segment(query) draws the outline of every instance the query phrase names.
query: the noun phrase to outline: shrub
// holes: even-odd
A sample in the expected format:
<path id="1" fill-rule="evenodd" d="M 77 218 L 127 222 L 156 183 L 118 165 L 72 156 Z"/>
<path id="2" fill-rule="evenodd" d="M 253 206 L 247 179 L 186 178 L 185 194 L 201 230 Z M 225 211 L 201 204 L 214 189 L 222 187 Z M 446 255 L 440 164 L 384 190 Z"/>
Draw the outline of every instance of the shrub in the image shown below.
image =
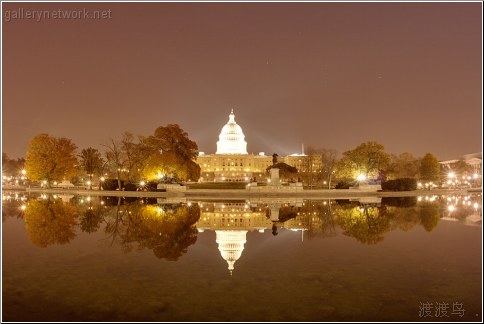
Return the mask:
<path id="1" fill-rule="evenodd" d="M 348 189 L 351 187 L 356 185 L 356 181 L 350 178 L 345 178 L 347 179 L 342 179 L 336 184 L 335 189 Z"/>
<path id="2" fill-rule="evenodd" d="M 417 183 L 415 179 L 409 178 L 397 178 L 399 179 L 391 180 L 382 183 L 382 188 L 383 190 L 392 191 L 412 191 L 417 189 Z"/>
<path id="3" fill-rule="evenodd" d="M 144 189 L 148 191 L 157 191 L 157 189 L 158 181 L 148 181 L 145 186 Z"/>
<path id="4" fill-rule="evenodd" d="M 125 183 L 123 187 L 125 191 L 137 191 L 138 187 L 138 185 L 133 183 Z"/>
<path id="5" fill-rule="evenodd" d="M 118 188 L 118 183 L 116 179 L 106 179 L 106 180 L 102 182 L 102 189 L 105 190 L 117 190 Z M 122 187 L 123 185 L 123 180 L 121 183 Z"/>

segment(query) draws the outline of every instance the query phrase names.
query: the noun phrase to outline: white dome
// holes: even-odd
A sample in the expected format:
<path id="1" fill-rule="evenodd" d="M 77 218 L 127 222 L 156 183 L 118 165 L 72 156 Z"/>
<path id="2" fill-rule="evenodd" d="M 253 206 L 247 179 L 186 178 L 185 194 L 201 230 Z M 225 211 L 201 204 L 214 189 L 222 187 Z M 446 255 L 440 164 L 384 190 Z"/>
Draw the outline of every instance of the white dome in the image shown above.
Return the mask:
<path id="1" fill-rule="evenodd" d="M 216 154 L 247 154 L 247 143 L 241 127 L 235 122 L 235 116 L 232 110 L 229 116 L 229 120 L 227 124 L 223 127 L 219 136 L 219 140 L 217 143 L 217 149 Z"/>
<path id="2" fill-rule="evenodd" d="M 229 270 L 231 274 L 234 269 L 234 265 L 236 261 L 240 258 L 242 253 L 244 249 L 244 245 L 246 242 L 246 237 L 247 231 L 223 230 L 216 230 L 216 241 L 219 246 L 219 250 L 223 258 L 227 261 Z"/>

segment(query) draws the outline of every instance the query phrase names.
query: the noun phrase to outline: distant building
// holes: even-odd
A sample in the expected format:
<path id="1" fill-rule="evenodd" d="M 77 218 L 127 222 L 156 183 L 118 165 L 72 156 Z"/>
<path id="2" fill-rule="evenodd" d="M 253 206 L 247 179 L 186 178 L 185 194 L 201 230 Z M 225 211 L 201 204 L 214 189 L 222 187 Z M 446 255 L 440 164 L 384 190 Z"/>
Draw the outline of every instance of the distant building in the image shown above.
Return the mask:
<path id="1" fill-rule="evenodd" d="M 475 173 L 480 174 L 481 174 L 482 166 L 482 152 L 476 152 L 478 153 L 473 153 L 464 155 L 458 159 L 457 159 L 442 161 L 439 163 L 449 168 L 450 169 L 452 169 L 453 164 L 461 160 L 465 162 L 472 167 Z"/>

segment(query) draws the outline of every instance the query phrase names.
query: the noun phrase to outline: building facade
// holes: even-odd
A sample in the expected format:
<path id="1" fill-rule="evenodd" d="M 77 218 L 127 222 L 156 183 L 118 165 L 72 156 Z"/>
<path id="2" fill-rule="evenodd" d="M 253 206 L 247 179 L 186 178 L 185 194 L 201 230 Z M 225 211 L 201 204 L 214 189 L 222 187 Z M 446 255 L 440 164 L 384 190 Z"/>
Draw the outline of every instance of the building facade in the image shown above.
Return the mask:
<path id="1" fill-rule="evenodd" d="M 247 144 L 242 128 L 235 122 L 235 115 L 232 109 L 229 117 L 229 121 L 223 127 L 220 133 L 216 153 L 207 155 L 200 151 L 196 161 L 201 168 L 201 173 L 200 182 L 249 182 L 255 178 L 259 178 L 264 176 L 266 168 L 272 165 L 272 157 L 266 155 L 262 152 L 257 155 L 247 153 Z"/>
<path id="2" fill-rule="evenodd" d="M 273 160 L 272 156 L 267 156 L 263 151 L 256 155 L 247 153 L 247 143 L 241 126 L 236 123 L 233 109 L 229 116 L 229 121 L 222 127 L 217 144 L 217 149 L 215 154 L 207 154 L 200 152 L 196 160 L 201 168 L 201 173 L 200 182 L 243 182 L 260 181 L 266 178 L 266 169 L 273 164 Z M 282 162 L 295 167 L 302 172 L 316 172 L 321 165 L 321 159 L 316 156 L 309 157 L 302 152 L 301 154 L 295 154 L 283 157 L 283 156 L 278 157 L 278 162 Z"/>

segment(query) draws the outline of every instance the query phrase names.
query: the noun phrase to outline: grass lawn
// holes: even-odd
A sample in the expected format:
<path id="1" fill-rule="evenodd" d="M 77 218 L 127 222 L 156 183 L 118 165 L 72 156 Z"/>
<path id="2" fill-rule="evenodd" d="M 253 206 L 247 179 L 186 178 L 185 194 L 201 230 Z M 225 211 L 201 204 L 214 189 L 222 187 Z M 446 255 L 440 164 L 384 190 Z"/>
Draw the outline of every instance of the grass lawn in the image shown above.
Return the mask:
<path id="1" fill-rule="evenodd" d="M 186 185 L 190 189 L 245 189 L 246 184 L 244 183 L 232 183 L 229 182 L 225 183 L 198 183 Z"/>

